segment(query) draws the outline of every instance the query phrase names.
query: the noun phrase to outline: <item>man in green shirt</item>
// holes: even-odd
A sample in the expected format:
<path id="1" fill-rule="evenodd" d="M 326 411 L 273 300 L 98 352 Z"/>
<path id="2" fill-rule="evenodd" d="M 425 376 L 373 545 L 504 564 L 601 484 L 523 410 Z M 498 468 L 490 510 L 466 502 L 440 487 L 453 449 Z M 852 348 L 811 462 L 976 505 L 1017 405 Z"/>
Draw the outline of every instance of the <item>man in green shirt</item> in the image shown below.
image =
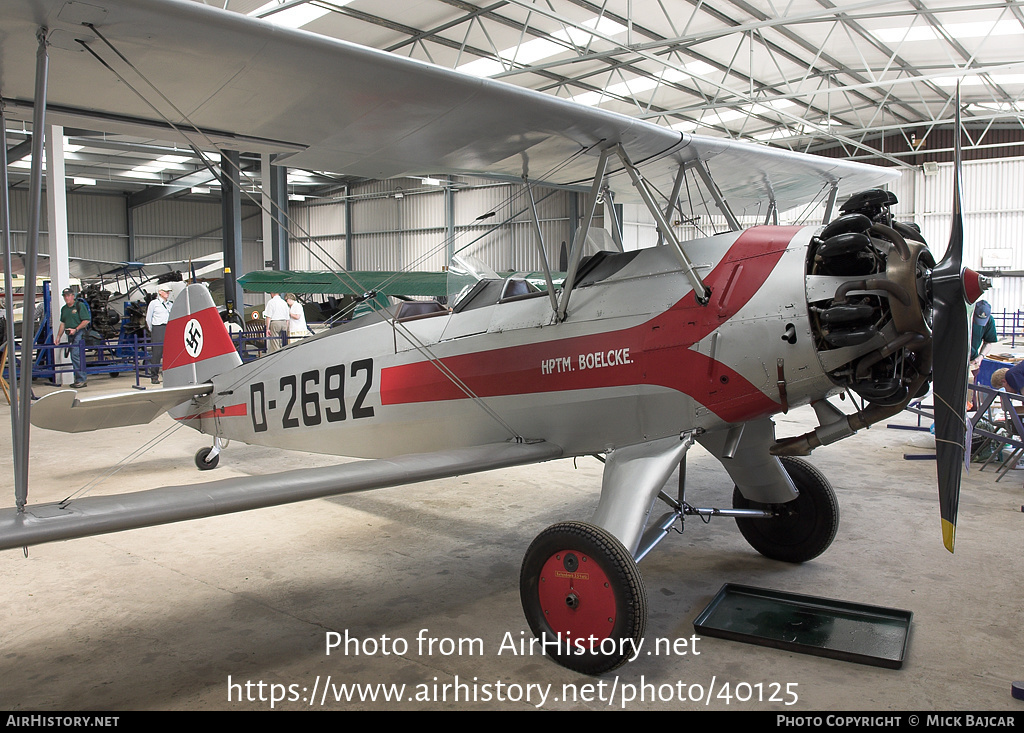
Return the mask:
<path id="1" fill-rule="evenodd" d="M 83 301 L 77 301 L 75 294 L 69 287 L 62 291 L 65 304 L 61 309 L 56 343 L 60 342 L 62 336 L 67 330 L 75 381 L 71 387 L 78 388 L 86 386 L 87 378 L 84 368 L 83 352 L 80 345 L 84 338 L 91 319 L 91 315 L 88 305 Z"/>
<path id="2" fill-rule="evenodd" d="M 972 325 L 971 357 L 971 368 L 972 374 L 975 378 L 980 369 L 983 356 L 991 350 L 992 345 L 998 342 L 998 334 L 991 313 L 991 306 L 986 300 L 981 300 L 976 303 Z"/>

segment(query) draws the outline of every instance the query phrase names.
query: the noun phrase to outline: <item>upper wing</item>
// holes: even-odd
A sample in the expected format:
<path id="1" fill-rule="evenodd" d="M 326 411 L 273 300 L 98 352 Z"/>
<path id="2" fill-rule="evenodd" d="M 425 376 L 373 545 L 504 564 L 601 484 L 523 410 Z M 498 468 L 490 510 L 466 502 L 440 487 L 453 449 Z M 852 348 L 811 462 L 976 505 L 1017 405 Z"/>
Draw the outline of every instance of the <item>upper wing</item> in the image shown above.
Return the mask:
<path id="1" fill-rule="evenodd" d="M 186 136 L 201 146 L 218 145 L 250 151 L 284 154 L 283 163 L 291 167 L 333 171 L 375 179 L 439 173 L 500 176 L 558 184 L 579 184 L 593 177 L 598 147 L 621 143 L 653 184 L 668 191 L 679 163 L 699 159 L 709 163 L 715 180 L 737 213 L 770 195 L 782 210 L 809 200 L 834 181 L 848 192 L 884 183 L 898 174 L 884 169 L 724 140 L 691 136 L 647 122 L 488 79 L 480 79 L 388 53 L 268 23 L 185 0 L 4 0 L 0 8 L 0 87 L 13 115 L 27 116 L 31 106 L 38 27 L 50 28 L 49 116 L 58 123 L 138 133 L 140 124 L 162 139 L 182 139 L 167 123 L 185 130 L 194 124 L 205 132 Z M 83 41 L 160 109 L 157 113 L 81 46 Z M 610 184 L 623 201 L 634 193 L 627 177 L 613 168 Z M 149 87 L 149 81 L 174 104 L 173 108 Z M 98 34 L 111 41 L 124 60 L 102 42 Z"/>
<path id="2" fill-rule="evenodd" d="M 69 256 L 70 276 L 82 280 L 96 280 L 126 274 L 143 272 L 151 278 L 176 271 L 214 267 L 223 267 L 223 255 L 211 255 L 207 257 L 185 260 L 154 262 L 109 261 Z M 12 274 L 23 275 L 25 270 L 24 264 L 25 252 L 12 252 Z M 40 253 L 36 273 L 40 276 L 49 275 L 49 253 Z"/>

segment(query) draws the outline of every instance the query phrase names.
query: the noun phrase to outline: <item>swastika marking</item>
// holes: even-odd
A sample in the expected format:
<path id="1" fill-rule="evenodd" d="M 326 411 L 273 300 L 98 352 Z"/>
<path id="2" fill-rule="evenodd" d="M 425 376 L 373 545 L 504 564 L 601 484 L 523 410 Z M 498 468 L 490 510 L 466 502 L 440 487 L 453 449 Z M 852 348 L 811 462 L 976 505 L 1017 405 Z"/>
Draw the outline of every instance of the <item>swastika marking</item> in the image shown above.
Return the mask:
<path id="1" fill-rule="evenodd" d="M 186 352 L 193 358 L 197 358 L 202 351 L 203 343 L 203 333 L 201 325 L 197 319 L 191 319 L 186 325 L 184 332 L 184 344 Z"/>

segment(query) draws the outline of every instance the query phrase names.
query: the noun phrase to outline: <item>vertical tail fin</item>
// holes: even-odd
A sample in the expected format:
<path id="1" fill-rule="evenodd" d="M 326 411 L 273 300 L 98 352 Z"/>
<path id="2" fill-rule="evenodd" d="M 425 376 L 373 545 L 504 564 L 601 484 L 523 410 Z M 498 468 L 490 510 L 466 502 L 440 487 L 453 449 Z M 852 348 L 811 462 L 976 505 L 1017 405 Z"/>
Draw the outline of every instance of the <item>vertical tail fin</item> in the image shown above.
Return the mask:
<path id="1" fill-rule="evenodd" d="M 172 387 L 204 383 L 221 373 L 238 366 L 242 363 L 228 332 L 221 319 L 216 306 L 206 286 L 202 284 L 192 284 L 180 293 L 174 302 L 165 334 L 162 367 L 166 387 Z"/>

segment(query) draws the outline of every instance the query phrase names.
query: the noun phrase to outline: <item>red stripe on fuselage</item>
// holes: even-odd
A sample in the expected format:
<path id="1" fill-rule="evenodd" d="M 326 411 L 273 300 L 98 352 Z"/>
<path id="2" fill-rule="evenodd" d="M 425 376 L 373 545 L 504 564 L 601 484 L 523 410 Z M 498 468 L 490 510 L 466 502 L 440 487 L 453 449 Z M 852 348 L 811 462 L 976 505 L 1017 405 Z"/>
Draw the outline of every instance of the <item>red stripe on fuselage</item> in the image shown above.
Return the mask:
<path id="1" fill-rule="evenodd" d="M 176 419 L 180 421 L 218 417 L 243 417 L 247 415 L 247 405 L 243 403 L 235 405 L 214 408 L 205 412 L 184 416 Z"/>
<path id="2" fill-rule="evenodd" d="M 800 227 L 760 227 L 743 232 L 704 282 L 713 292 L 708 305 L 698 305 L 692 291 L 663 313 L 643 324 L 622 330 L 442 358 L 441 362 L 479 397 L 487 397 L 636 385 L 658 385 L 688 394 L 726 421 L 734 422 L 773 412 L 779 405 L 729 367 L 689 348 L 734 316 L 761 288 Z M 381 403 L 387 405 L 461 399 L 468 396 L 428 360 L 381 370 Z M 541 364 L 551 365 L 552 370 L 545 373 Z"/>

